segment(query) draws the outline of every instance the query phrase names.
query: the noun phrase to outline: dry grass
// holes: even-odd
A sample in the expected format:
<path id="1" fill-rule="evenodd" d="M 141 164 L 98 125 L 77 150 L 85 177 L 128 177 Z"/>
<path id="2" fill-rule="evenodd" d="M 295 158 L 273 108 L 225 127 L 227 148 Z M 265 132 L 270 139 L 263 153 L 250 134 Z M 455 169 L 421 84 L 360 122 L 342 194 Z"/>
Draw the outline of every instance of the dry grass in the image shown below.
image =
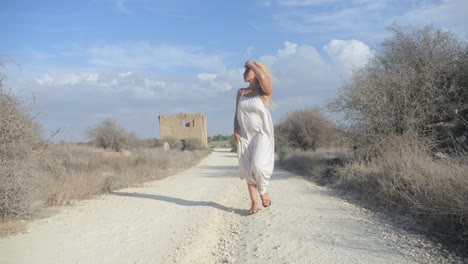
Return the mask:
<path id="1" fill-rule="evenodd" d="M 327 184 L 334 183 L 336 180 L 334 173 L 335 166 L 342 164 L 344 160 L 347 160 L 347 153 L 345 149 L 327 149 L 321 148 L 313 152 L 308 152 L 297 150 L 285 157 L 281 162 L 281 166 L 288 170 L 292 171 L 298 174 L 303 175 L 320 184 Z"/>
<path id="2" fill-rule="evenodd" d="M 383 208 L 390 214 L 403 215 L 412 219 L 414 223 L 418 223 L 418 227 L 424 227 L 434 235 L 449 243 L 454 242 L 456 250 L 462 252 L 468 249 L 468 155 L 461 153 L 455 156 L 438 159 L 432 153 L 429 141 L 423 141 L 411 133 L 403 136 L 388 137 L 378 148 L 377 156 L 370 160 L 361 160 L 351 155 L 347 156 L 345 151 L 340 149 L 330 150 L 322 149 L 315 152 L 308 152 L 296 151 L 281 162 L 285 168 L 307 177 L 320 184 L 326 184 L 333 188 L 349 191 L 358 195 L 370 205 Z"/>
<path id="3" fill-rule="evenodd" d="M 125 151 L 117 152 L 100 149 L 90 146 L 66 145 L 62 144 L 56 145 L 51 144 L 45 148 L 39 147 L 33 151 L 28 161 L 23 160 L 24 164 L 13 163 L 6 167 L 0 167 L 0 174 L 2 178 L 2 189 L 7 187 L 10 195 L 0 198 L 0 212 L 2 216 L 0 223 L 0 236 L 15 234 L 26 229 L 26 224 L 22 219 L 30 219 L 47 207 L 67 204 L 76 199 L 86 199 L 118 189 L 133 186 L 138 186 L 145 182 L 160 179 L 190 167 L 194 165 L 204 157 L 209 154 L 209 150 L 201 151 L 181 151 L 165 150 L 161 148 L 140 149 L 133 152 Z"/>
<path id="4" fill-rule="evenodd" d="M 3 237 L 16 234 L 27 230 L 27 222 L 25 221 L 11 221 L 13 222 L 8 222 L 0 223 L 0 237 Z"/>
<path id="5" fill-rule="evenodd" d="M 210 141 L 208 144 L 210 148 L 231 148 L 231 140 L 226 140 L 222 141 Z"/>
<path id="6" fill-rule="evenodd" d="M 208 151 L 196 151 L 186 152 L 166 150 L 159 148 L 137 150 L 133 153 L 128 151 L 116 152 L 108 151 L 87 146 L 65 145 L 51 145 L 42 153 L 37 153 L 38 176 L 38 189 L 40 193 L 40 199 L 47 205 L 58 205 L 66 203 L 74 199 L 84 199 L 100 194 L 107 193 L 112 190 L 138 185 L 145 182 L 162 178 L 168 175 L 192 166 L 203 157 L 207 155 Z"/>
<path id="7" fill-rule="evenodd" d="M 401 136 L 388 139 L 379 149 L 378 157 L 370 161 L 355 161 L 350 163 L 338 170 L 339 181 L 335 185 L 341 188 L 349 189 L 363 193 L 368 200 L 391 209 L 401 210 L 414 216 L 432 229 L 439 233 L 455 236 L 464 241 L 468 241 L 468 157 L 464 155 L 452 158 L 435 159 L 431 153 L 428 145 L 410 136 Z"/>
<path id="8" fill-rule="evenodd" d="M 52 144 L 45 148 L 39 147 L 33 151 L 28 161 L 23 160 L 24 164 L 12 163 L 5 167 L 0 167 L 0 175 L 2 175 L 2 189 L 8 188 L 8 196 L 0 198 L 0 212 L 2 216 L 0 223 L 0 236 L 15 234 L 26 229 L 26 223 L 21 219 L 29 219 L 46 207 L 67 204 L 76 199 L 86 199 L 118 189 L 133 186 L 138 186 L 145 182 L 160 179 L 190 167 L 194 165 L 209 153 L 209 150 L 199 151 L 183 151 L 165 150 L 161 148 L 140 149 L 133 152 L 125 151 L 117 152 L 100 149 L 90 146 L 67 145 L 63 144 L 57 145 Z"/>

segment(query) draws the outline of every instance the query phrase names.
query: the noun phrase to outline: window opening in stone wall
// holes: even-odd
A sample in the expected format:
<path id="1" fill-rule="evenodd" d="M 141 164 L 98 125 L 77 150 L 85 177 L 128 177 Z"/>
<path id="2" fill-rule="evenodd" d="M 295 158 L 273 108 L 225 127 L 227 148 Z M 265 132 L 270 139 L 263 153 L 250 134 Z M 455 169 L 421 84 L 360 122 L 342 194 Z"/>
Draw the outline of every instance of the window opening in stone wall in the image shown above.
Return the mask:
<path id="1" fill-rule="evenodd" d="M 190 123 L 189 121 L 188 123 L 186 119 L 182 119 L 182 127 L 190 127 Z"/>

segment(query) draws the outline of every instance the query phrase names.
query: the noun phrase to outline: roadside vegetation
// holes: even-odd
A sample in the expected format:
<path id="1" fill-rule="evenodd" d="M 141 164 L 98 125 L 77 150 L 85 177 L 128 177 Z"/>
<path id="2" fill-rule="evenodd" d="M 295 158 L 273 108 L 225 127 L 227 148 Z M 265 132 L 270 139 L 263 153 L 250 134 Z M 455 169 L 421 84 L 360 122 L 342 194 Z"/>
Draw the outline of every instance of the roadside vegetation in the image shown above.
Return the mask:
<path id="1" fill-rule="evenodd" d="M 275 126 L 277 155 L 282 166 L 306 176 L 321 184 L 356 194 L 370 205 L 382 209 L 391 214 L 410 217 L 415 227 L 423 227 L 430 234 L 447 244 L 461 255 L 466 255 L 468 251 L 468 56 L 468 44 L 450 33 L 430 26 L 418 28 L 412 27 L 393 26 L 388 29 L 393 35 L 384 41 L 374 55 L 364 67 L 354 70 L 351 79 L 343 85 L 339 93 L 329 105 L 329 116 L 333 116 L 333 121 L 318 109 L 304 109 L 289 114 Z"/>
<path id="2" fill-rule="evenodd" d="M 210 148 L 232 148 L 231 141 L 233 137 L 230 135 L 226 135 L 216 134 L 218 135 L 208 136 L 208 144 Z"/>
<path id="3" fill-rule="evenodd" d="M 41 128 L 24 102 L 3 86 L 5 76 L 0 76 L 0 235 L 12 234 L 25 229 L 25 220 L 32 219 L 44 212 L 47 207 L 67 204 L 77 199 L 86 199 L 118 189 L 133 186 L 137 186 L 145 182 L 159 179 L 194 165 L 205 156 L 209 154 L 209 150 L 201 147 L 201 143 L 194 140 L 187 140 L 184 145 L 187 151 L 182 151 L 182 145 L 179 140 L 174 140 L 165 145 L 163 140 L 153 139 L 139 139 L 132 133 L 127 132 L 113 119 L 106 119 L 88 130 L 89 142 L 80 144 L 64 143 L 57 144 L 46 141 L 41 137 Z"/>

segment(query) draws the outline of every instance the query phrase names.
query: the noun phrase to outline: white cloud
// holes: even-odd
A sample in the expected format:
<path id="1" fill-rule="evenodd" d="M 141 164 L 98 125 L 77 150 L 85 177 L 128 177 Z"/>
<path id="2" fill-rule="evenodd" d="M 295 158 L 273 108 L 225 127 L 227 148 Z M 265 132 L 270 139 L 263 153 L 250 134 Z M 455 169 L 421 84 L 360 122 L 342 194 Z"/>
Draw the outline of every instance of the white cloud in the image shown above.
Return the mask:
<path id="1" fill-rule="evenodd" d="M 443 0 L 437 3 L 428 3 L 422 2 L 414 9 L 401 16 L 395 18 L 395 21 L 399 21 L 413 25 L 426 25 L 430 24 L 450 30 L 457 34 L 459 34 L 468 39 L 468 33 L 467 29 L 468 21 L 468 17 L 467 13 L 468 7 L 468 0 Z"/>
<path id="2" fill-rule="evenodd" d="M 388 16 L 384 16 L 383 12 L 387 8 L 384 3 L 377 5 L 374 3 L 370 3 L 359 6 L 349 5 L 339 5 L 335 8 L 328 10 L 319 12 L 310 8 L 298 8 L 288 11 L 284 11 L 274 16 L 274 20 L 283 28 L 289 31 L 301 33 L 312 33 L 336 37 L 338 35 L 347 34 L 351 35 L 356 34 L 361 34 L 362 31 L 366 32 L 370 30 L 374 32 L 381 31 L 386 25 Z"/>
<path id="3" fill-rule="evenodd" d="M 323 101 L 323 96 L 336 89 L 338 85 L 337 73 L 333 70 L 332 66 L 326 63 L 322 57 L 313 46 L 307 45 L 301 45 L 286 41 L 283 49 L 278 50 L 275 55 L 269 55 L 261 57 L 260 60 L 272 71 L 274 88 L 273 97 L 281 98 L 278 103 L 288 102 L 288 98 L 297 97 L 302 97 L 302 105 L 309 105 L 318 104 Z M 301 105 L 294 105 L 295 108 Z"/>
<path id="4" fill-rule="evenodd" d="M 133 74 L 131 73 L 133 72 L 122 72 L 117 75 L 121 78 L 127 77 Z"/>
<path id="5" fill-rule="evenodd" d="M 366 64 L 368 60 L 372 57 L 373 53 L 369 47 L 361 41 L 355 40 L 351 40 L 347 41 L 343 40 L 332 40 L 323 48 L 333 61 L 335 66 L 339 68 L 343 71 L 344 75 L 349 76 L 353 68 L 361 67 Z"/>
<path id="6" fill-rule="evenodd" d="M 322 106 L 329 99 L 334 96 L 338 88 L 342 83 L 343 79 L 350 78 L 350 67 L 361 67 L 367 62 L 367 58 L 372 55 L 370 48 L 363 42 L 356 40 L 332 40 L 323 48 L 326 52 L 322 55 L 312 46 L 299 44 L 288 41 L 284 42 L 284 47 L 278 50 L 276 54 L 263 56 L 259 59 L 269 68 L 273 75 L 273 97 L 281 112 L 292 110 L 302 107 L 309 106 Z"/>
<path id="7" fill-rule="evenodd" d="M 351 1 L 339 0 L 326 1 L 318 0 L 279 0 L 279 3 L 290 8 L 281 9 L 272 17 L 281 28 L 293 32 L 309 34 L 315 34 L 321 38 L 356 38 L 376 41 L 380 41 L 389 34 L 384 29 L 394 23 L 417 26 L 432 24 L 437 27 L 441 27 L 468 38 L 466 27 L 468 20 L 466 13 L 468 6 L 468 0 L 449 0 L 433 1 L 419 0 L 403 2 L 394 0 L 380 0 L 376 1 L 366 0 L 355 0 Z"/>
<path id="8" fill-rule="evenodd" d="M 50 75 L 46 74 L 41 77 L 35 79 L 35 80 L 40 86 L 47 85 L 52 85 L 54 82 L 54 80 Z"/>
<path id="9" fill-rule="evenodd" d="M 149 78 L 144 78 L 144 86 L 148 88 L 161 87 L 163 88 L 167 86 L 167 83 L 163 81 L 154 80 Z"/>
<path id="10" fill-rule="evenodd" d="M 235 97 L 237 89 L 248 86 L 242 79 L 243 67 L 226 68 L 221 61 L 219 66 L 208 69 L 188 63 L 198 70 L 198 74 L 188 74 L 172 76 L 164 73 L 160 75 L 161 70 L 149 71 L 145 69 L 127 68 L 132 70 L 102 69 L 98 72 L 83 71 L 59 72 L 43 74 L 34 80 L 39 91 L 48 101 L 43 101 L 50 114 L 48 124 L 58 124 L 60 120 L 78 119 L 79 115 L 83 120 L 80 126 L 89 128 L 89 117 L 99 113 L 113 113 L 115 117 L 124 118 L 126 123 L 141 126 L 134 120 L 146 120 L 141 122 L 155 122 L 156 114 L 170 114 L 182 111 L 191 112 L 201 111 L 207 116 L 209 125 L 228 127 L 232 125 L 231 117 L 235 108 Z M 320 51 L 314 46 L 287 41 L 274 53 L 263 56 L 259 59 L 269 67 L 274 77 L 273 82 L 274 88 L 273 99 L 278 106 L 273 115 L 279 118 L 285 113 L 302 107 L 323 105 L 326 100 L 334 95 L 341 82 L 340 77 L 346 69 L 337 65 L 359 65 L 363 63 L 362 58 L 369 49 L 363 42 L 355 40 L 332 40 Z M 122 50 L 124 59 L 135 53 Z M 149 129 L 157 129 L 157 124 L 143 126 Z M 131 109 L 131 114 L 125 114 L 125 109 Z M 118 55 L 118 49 L 111 54 Z M 70 109 L 65 112 L 59 109 Z M 196 51 L 190 54 L 200 54 Z M 110 54 L 105 59 L 112 58 Z M 147 135 L 151 132 L 141 132 Z"/>
<path id="11" fill-rule="evenodd" d="M 142 68 L 150 68 L 169 69 L 179 67 L 192 67 L 206 69 L 219 69 L 224 67 L 222 57 L 214 55 L 208 55 L 203 53 L 203 49 L 196 47 L 184 47 L 165 45 L 161 45 L 155 46 L 145 42 L 125 44 L 118 45 L 114 44 L 110 45 L 96 45 L 88 50 L 88 54 L 92 63 L 97 65 L 113 67 Z"/>
<path id="12" fill-rule="evenodd" d="M 217 92 L 224 92 L 228 91 L 232 89 L 232 84 L 227 81 L 226 80 L 226 76 L 223 76 L 222 72 L 221 74 L 221 80 L 216 80 L 218 79 L 218 75 L 217 74 L 205 73 L 201 73 L 197 75 L 197 79 L 201 81 L 201 83 L 195 85 L 199 85 L 201 91 L 205 91 L 203 92 L 208 95 L 212 95 L 216 93 Z"/>
<path id="13" fill-rule="evenodd" d="M 52 76 L 48 74 L 45 74 L 41 77 L 35 79 L 36 83 L 42 86 L 60 86 L 67 85 L 72 86 L 83 83 L 95 83 L 99 81 L 99 75 L 94 73 L 81 73 L 77 74 L 73 73 L 66 74 L 57 76 Z"/>
<path id="14" fill-rule="evenodd" d="M 216 79 L 216 74 L 206 73 L 201 73 L 197 75 L 197 78 L 201 80 L 212 80 Z"/>

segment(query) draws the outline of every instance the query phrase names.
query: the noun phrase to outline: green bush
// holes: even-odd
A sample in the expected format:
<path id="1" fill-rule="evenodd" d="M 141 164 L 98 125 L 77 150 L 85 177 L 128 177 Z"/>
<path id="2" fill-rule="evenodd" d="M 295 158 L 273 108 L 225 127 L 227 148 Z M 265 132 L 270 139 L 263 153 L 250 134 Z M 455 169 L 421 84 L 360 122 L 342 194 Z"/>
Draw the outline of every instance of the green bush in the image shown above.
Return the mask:
<path id="1" fill-rule="evenodd" d="M 231 148 L 231 152 L 237 152 L 237 141 L 236 143 L 235 138 L 236 137 L 232 136 L 231 135 L 229 143 Z"/>
<path id="2" fill-rule="evenodd" d="M 282 161 L 290 155 L 294 150 L 293 148 L 288 145 L 281 145 L 278 150 L 277 153 L 280 160 L 281 161 Z"/>

